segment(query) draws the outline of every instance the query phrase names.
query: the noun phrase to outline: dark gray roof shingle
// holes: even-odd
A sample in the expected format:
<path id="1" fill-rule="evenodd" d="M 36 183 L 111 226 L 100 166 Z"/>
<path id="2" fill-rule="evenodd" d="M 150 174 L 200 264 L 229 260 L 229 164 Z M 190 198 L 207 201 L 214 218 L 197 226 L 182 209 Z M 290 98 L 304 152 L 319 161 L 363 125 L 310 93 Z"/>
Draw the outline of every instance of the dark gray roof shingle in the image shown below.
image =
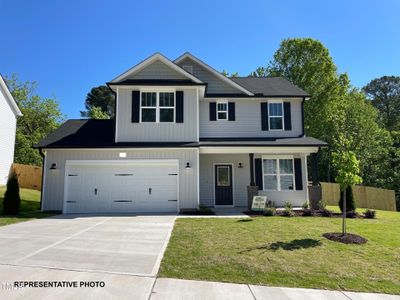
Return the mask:
<path id="1" fill-rule="evenodd" d="M 280 77 L 233 77 L 229 79 L 231 79 L 238 84 L 255 94 L 259 94 L 265 96 L 277 96 L 302 97 L 309 97 L 310 95 L 306 92 L 289 81 L 284 78 Z"/>

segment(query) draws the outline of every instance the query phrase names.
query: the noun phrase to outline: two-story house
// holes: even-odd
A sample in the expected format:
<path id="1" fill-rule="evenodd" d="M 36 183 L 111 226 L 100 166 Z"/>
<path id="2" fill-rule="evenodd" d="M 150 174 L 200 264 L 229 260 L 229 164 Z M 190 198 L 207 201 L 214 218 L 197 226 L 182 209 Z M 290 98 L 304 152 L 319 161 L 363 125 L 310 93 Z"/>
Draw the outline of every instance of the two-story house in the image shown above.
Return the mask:
<path id="1" fill-rule="evenodd" d="M 61 210 L 65 213 L 108 212 L 172 212 L 195 209 L 200 206 L 217 207 L 246 207 L 248 203 L 248 190 L 257 185 L 259 195 L 265 195 L 278 206 L 289 200 L 296 207 L 308 201 L 307 180 L 307 157 L 327 144 L 313 138 L 304 136 L 303 104 L 310 97 L 307 93 L 283 78 L 253 78 L 247 77 L 227 78 L 188 52 L 173 61 L 157 53 L 107 83 L 116 96 L 116 117 L 112 120 L 69 120 L 37 145 L 44 157 L 44 177 L 42 199 L 42 210 Z"/>

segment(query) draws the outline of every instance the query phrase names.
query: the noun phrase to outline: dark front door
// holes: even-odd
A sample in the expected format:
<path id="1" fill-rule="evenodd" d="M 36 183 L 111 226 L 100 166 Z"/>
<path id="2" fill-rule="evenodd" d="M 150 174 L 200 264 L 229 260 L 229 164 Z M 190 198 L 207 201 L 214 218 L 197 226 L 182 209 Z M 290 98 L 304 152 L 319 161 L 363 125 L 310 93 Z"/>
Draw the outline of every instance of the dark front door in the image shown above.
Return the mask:
<path id="1" fill-rule="evenodd" d="M 221 164 L 219 165 L 215 165 L 215 205 L 233 205 L 233 200 L 232 177 L 232 165 L 225 165 Z"/>

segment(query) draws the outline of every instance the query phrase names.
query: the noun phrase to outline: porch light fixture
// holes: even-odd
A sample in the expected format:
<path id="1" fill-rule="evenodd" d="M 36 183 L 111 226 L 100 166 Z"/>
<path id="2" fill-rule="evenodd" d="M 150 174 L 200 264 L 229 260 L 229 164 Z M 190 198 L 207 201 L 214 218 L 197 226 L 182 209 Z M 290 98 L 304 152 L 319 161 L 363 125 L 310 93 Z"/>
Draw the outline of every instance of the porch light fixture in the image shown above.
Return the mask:
<path id="1" fill-rule="evenodd" d="M 57 168 L 57 164 L 56 163 L 52 163 L 51 168 L 50 166 L 50 170 L 56 170 Z"/>
<path id="2" fill-rule="evenodd" d="M 243 168 L 243 166 L 241 162 L 239 162 L 238 167 L 239 168 Z"/>
<path id="3" fill-rule="evenodd" d="M 188 161 L 186 164 L 186 168 L 185 166 L 186 169 L 190 169 L 191 167 L 190 163 Z"/>

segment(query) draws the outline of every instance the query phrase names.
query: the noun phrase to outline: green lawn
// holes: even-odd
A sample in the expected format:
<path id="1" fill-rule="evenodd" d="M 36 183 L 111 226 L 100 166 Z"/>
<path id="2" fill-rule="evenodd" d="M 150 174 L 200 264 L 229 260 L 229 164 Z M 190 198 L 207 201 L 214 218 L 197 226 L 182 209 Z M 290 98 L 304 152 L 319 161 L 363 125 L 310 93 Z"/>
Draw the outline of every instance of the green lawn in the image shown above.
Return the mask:
<path id="1" fill-rule="evenodd" d="M 400 294 L 400 213 L 394 212 L 377 211 L 377 220 L 359 219 L 348 219 L 348 232 L 359 234 L 367 238 L 369 243 L 362 245 L 347 245 L 331 241 L 322 237 L 322 233 L 341 231 L 341 218 L 305 217 L 261 217 L 245 219 L 215 218 L 177 218 L 170 242 L 164 256 L 159 273 L 160 277 L 166 277 L 255 284 L 262 285 L 362 291 Z"/>
<path id="2" fill-rule="evenodd" d="M 29 189 L 25 189 L 21 188 L 20 193 L 21 201 L 20 214 L 16 215 L 3 215 L 3 198 L 5 190 L 5 187 L 0 187 L 0 226 L 6 225 L 38 218 L 48 217 L 55 214 L 49 213 L 44 213 L 40 211 L 40 191 L 33 190 Z"/>

